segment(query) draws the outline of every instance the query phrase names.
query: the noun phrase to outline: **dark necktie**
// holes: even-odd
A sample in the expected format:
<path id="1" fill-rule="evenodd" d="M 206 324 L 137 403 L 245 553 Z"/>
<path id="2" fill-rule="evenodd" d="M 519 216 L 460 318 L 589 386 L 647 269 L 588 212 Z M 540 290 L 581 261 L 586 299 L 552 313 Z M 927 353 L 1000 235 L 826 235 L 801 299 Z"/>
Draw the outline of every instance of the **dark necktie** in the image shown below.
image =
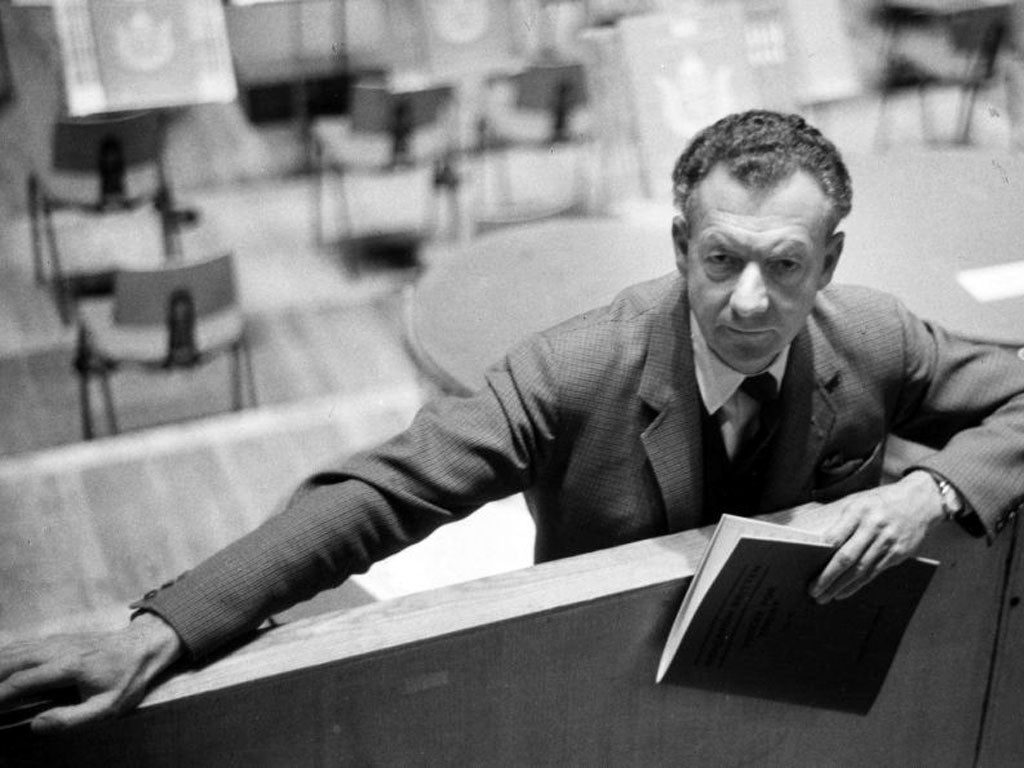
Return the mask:
<path id="1" fill-rule="evenodd" d="M 774 377 L 769 373 L 765 372 L 752 376 L 747 376 L 739 388 L 755 400 L 762 407 L 776 399 L 776 383 Z"/>
<path id="2" fill-rule="evenodd" d="M 749 458 L 767 444 L 774 434 L 779 418 L 777 383 L 771 374 L 766 372 L 745 378 L 739 388 L 759 404 L 759 411 L 756 417 L 757 430 L 748 433 L 738 450 L 736 460 Z"/>

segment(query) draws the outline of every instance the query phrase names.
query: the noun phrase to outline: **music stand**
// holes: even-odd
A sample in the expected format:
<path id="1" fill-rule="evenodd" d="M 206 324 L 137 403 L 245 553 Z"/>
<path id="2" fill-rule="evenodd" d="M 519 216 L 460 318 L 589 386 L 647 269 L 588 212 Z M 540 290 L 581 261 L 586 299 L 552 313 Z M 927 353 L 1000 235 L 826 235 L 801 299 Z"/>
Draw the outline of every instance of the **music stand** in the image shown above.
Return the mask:
<path id="1" fill-rule="evenodd" d="M 176 210 L 163 161 L 163 146 L 169 109 L 214 102 L 232 102 L 238 95 L 231 60 L 223 7 L 220 0 L 179 0 L 173 4 L 156 0 L 53 0 L 68 115 L 76 117 L 156 109 L 159 122 L 157 131 L 160 184 L 157 202 L 164 231 L 165 256 L 179 256 L 174 230 L 180 223 L 195 221 L 195 212 Z M 108 137 L 106 159 L 100 158 L 100 175 L 110 187 L 110 199 L 117 198 L 117 167 L 120 155 L 125 162 L 137 137 L 124 133 Z"/>

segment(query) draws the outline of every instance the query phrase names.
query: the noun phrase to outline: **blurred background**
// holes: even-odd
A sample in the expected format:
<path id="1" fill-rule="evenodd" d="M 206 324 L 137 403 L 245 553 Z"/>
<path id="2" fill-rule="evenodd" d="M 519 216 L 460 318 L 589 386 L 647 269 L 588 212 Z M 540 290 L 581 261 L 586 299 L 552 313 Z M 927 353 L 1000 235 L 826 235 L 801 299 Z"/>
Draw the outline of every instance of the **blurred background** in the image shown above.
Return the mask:
<path id="1" fill-rule="evenodd" d="M 610 219 L 653 232 L 650 274 L 670 270 L 671 162 L 696 130 L 732 110 L 763 107 L 801 112 L 847 154 L 931 168 L 899 216 L 944 185 L 933 158 L 973 158 L 1008 171 L 1022 142 L 1018 3 L 982 1 L 780 0 L 574 0 L 234 0 L 0 0 L 0 567 L 0 634 L 123 622 L 125 604 L 264 520 L 312 469 L 377 442 L 404 427 L 424 398 L 469 384 L 429 342 L 448 321 L 467 326 L 498 306 L 462 292 L 464 281 L 518 302 L 517 287 L 492 269 L 495 246 L 536 242 L 543 223 Z M 520 500 L 512 498 L 442 532 L 304 610 L 319 612 L 530 564 L 532 527 Z"/>

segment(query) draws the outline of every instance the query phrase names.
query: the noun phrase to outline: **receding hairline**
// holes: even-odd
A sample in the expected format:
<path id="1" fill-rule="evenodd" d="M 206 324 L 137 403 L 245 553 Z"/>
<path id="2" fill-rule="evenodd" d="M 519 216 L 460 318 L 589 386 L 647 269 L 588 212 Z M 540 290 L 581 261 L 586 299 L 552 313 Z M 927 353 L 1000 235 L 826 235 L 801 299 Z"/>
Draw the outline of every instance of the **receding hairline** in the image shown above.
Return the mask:
<path id="1" fill-rule="evenodd" d="M 678 210 L 685 215 L 691 196 L 714 167 L 724 165 L 734 179 L 753 189 L 768 189 L 790 177 L 797 170 L 802 169 L 814 178 L 831 204 L 833 223 L 837 223 L 850 212 L 852 204 L 852 185 L 848 170 L 838 149 L 825 135 L 799 115 L 759 109 L 727 115 L 697 133 L 678 157 L 672 173 L 673 198 Z"/>
<path id="2" fill-rule="evenodd" d="M 675 206 L 688 222 L 693 220 L 693 208 L 706 181 L 714 174 L 719 171 L 723 172 L 730 178 L 746 189 L 762 197 L 767 197 L 801 173 L 813 183 L 816 189 L 821 192 L 826 209 L 826 235 L 835 232 L 844 215 L 837 208 L 836 200 L 829 194 L 822 181 L 814 171 L 796 162 L 782 172 L 761 180 L 751 180 L 743 178 L 741 174 L 737 173 L 729 159 L 723 159 L 714 163 L 701 178 L 690 186 L 682 208 Z"/>

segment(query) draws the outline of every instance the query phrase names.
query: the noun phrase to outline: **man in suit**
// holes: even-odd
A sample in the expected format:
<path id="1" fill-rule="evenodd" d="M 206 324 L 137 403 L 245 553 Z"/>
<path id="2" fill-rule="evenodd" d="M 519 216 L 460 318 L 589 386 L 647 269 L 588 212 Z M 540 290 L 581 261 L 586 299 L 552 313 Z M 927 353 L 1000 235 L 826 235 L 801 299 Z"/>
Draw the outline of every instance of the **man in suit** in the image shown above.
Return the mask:
<path id="1" fill-rule="evenodd" d="M 166 587 L 146 594 L 127 629 L 96 638 L 66 637 L 11 647 L 0 654 L 0 702 L 16 693 L 74 682 L 85 702 L 39 715 L 33 727 L 56 728 L 125 710 L 140 699 L 152 678 L 179 657 L 200 658 L 283 608 L 341 580 L 493 499 L 522 490 L 537 524 L 537 560 L 552 559 L 712 523 L 724 512 L 751 514 L 817 501 L 839 505 L 838 521 L 828 534 L 837 551 L 809 591 L 821 602 L 848 597 L 876 574 L 914 554 L 928 530 L 949 520 L 980 536 L 993 537 L 1024 503 L 1024 363 L 1006 351 L 965 342 L 916 318 L 889 296 L 865 289 L 829 285 L 844 245 L 837 226 L 851 207 L 850 179 L 835 146 L 797 116 L 758 111 L 729 116 L 699 134 L 679 159 L 674 173 L 676 273 L 628 289 L 609 304 L 524 341 L 488 372 L 486 386 L 472 397 L 441 399 L 424 408 L 404 434 L 302 484 L 283 513 Z M 885 439 L 891 432 L 931 444 L 938 450 L 894 482 L 880 486 Z"/>

